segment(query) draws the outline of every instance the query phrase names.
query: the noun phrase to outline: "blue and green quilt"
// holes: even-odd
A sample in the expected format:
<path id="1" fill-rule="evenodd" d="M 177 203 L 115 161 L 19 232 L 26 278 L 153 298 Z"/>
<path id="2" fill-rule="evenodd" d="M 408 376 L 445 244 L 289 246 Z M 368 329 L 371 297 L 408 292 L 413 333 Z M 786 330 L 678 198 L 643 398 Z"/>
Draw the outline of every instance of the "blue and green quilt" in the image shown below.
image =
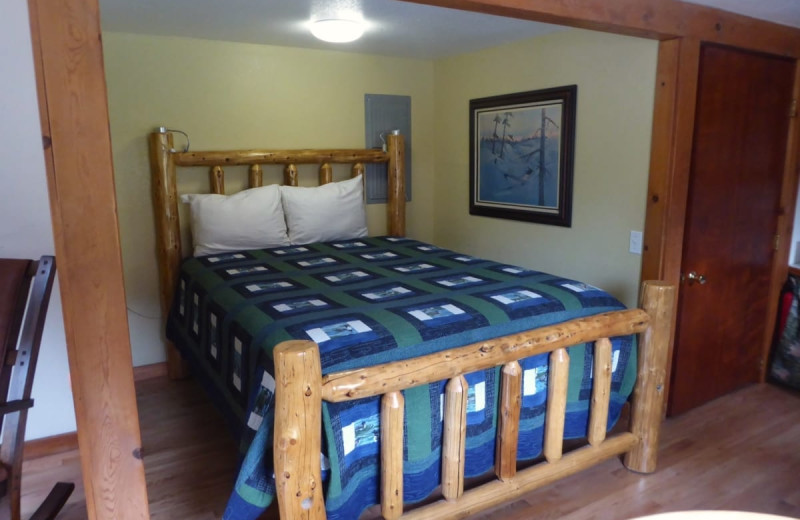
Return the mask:
<path id="1" fill-rule="evenodd" d="M 379 237 L 189 258 L 183 264 L 166 333 L 192 365 L 195 376 L 202 382 L 241 440 L 243 460 L 224 518 L 230 520 L 257 518 L 273 500 L 272 437 L 274 388 L 272 350 L 280 341 L 309 338 L 319 344 L 323 374 L 404 359 L 598 313 L 622 309 L 622 303 L 598 288 L 557 276 L 461 254 L 407 238 Z M 323 403 L 323 451 L 321 455 L 328 518 L 353 520 L 366 508 L 379 502 L 379 401 L 377 397 L 342 403 Z M 410 504 L 425 499 L 439 485 L 444 385 L 445 381 L 405 390 L 404 500 Z M 479 476 L 493 470 L 499 389 L 499 367 L 466 375 L 469 384 L 466 476 Z M 537 458 L 542 450 L 548 359 L 546 354 L 520 361 L 523 369 L 522 406 L 518 455 L 521 461 Z M 565 438 L 586 437 L 592 382 L 592 345 L 570 347 L 570 375 Z M 632 389 L 636 371 L 635 339 L 627 336 L 613 339 L 613 371 L 609 426 L 614 424 Z"/>

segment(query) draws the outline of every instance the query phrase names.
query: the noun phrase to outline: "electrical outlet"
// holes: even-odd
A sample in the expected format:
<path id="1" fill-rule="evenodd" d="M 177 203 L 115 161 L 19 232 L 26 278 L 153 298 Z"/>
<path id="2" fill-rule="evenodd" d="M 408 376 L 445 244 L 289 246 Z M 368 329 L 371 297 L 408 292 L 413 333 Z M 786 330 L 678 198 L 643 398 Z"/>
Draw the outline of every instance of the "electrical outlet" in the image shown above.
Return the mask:
<path id="1" fill-rule="evenodd" d="M 640 231 L 633 231 L 633 229 L 630 233 L 629 244 L 629 252 L 632 253 L 641 255 L 643 248 L 643 233 Z"/>

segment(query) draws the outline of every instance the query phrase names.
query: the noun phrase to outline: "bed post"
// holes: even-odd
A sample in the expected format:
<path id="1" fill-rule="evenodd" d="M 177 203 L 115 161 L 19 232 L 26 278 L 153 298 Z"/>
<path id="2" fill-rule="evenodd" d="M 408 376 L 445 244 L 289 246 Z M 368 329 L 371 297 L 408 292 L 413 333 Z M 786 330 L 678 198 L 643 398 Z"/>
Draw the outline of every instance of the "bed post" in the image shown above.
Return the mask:
<path id="1" fill-rule="evenodd" d="M 325 520 L 326 516 L 323 494 L 320 463 L 321 445 L 321 411 L 322 401 L 321 364 L 317 345 L 310 341 L 291 340 L 280 343 L 274 350 L 274 358 L 276 381 L 274 438 L 273 444 L 276 491 L 281 519 Z"/>
<path id="2" fill-rule="evenodd" d="M 639 441 L 624 457 L 624 465 L 629 469 L 637 472 L 648 473 L 655 471 L 659 438 L 660 426 L 663 416 L 663 408 L 667 358 L 671 329 L 673 303 L 675 296 L 675 287 L 664 282 L 644 281 L 642 288 L 642 296 L 641 307 L 650 315 L 650 325 L 640 336 L 639 347 L 638 374 L 634 392 L 630 431 L 638 437 Z"/>
<path id="3" fill-rule="evenodd" d="M 388 191 L 387 195 L 388 201 L 388 235 L 393 236 L 405 236 L 405 214 L 406 198 L 405 175 L 405 153 L 404 136 L 391 134 L 387 136 L 387 152 L 389 156 L 388 169 Z"/>
<path id="4" fill-rule="evenodd" d="M 167 316 L 171 305 L 179 266 L 182 256 L 177 194 L 175 163 L 171 152 L 172 146 L 172 134 L 165 131 L 151 133 L 149 141 L 152 184 L 156 229 L 157 252 L 159 268 L 161 307 L 163 316 Z M 168 341 L 167 348 L 167 359 L 168 373 L 171 380 L 188 377 L 188 367 L 173 344 Z"/>

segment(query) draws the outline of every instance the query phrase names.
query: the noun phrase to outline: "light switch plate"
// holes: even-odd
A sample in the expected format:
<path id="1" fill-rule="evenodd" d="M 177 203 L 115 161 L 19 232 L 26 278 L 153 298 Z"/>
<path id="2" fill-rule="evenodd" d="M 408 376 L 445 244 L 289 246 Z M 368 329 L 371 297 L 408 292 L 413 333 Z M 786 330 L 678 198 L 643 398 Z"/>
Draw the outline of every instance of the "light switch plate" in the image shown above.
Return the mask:
<path id="1" fill-rule="evenodd" d="M 640 231 L 633 231 L 633 229 L 630 233 L 629 246 L 629 252 L 632 253 L 641 255 L 643 248 L 643 233 Z"/>

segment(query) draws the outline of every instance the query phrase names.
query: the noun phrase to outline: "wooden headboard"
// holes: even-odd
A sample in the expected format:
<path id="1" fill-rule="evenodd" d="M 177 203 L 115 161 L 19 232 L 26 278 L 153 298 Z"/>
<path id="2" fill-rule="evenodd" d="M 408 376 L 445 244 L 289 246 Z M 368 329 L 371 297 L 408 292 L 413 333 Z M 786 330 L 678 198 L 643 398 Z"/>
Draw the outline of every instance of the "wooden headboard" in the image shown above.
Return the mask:
<path id="1" fill-rule="evenodd" d="M 364 174 L 366 163 L 388 163 L 387 225 L 389 236 L 401 236 L 405 235 L 405 176 L 404 137 L 400 135 L 386 135 L 387 152 L 377 149 L 307 149 L 285 150 L 174 151 L 172 132 L 161 129 L 150 134 L 149 145 L 156 232 L 162 314 L 166 317 L 172 301 L 180 262 L 183 257 L 177 183 L 177 167 L 208 166 L 211 193 L 225 194 L 225 166 L 249 166 L 248 183 L 250 188 L 262 186 L 263 173 L 261 165 L 282 165 L 284 185 L 298 186 L 299 176 L 298 165 L 317 164 L 320 184 L 325 184 L 333 181 L 333 164 L 351 164 L 351 177 Z M 171 345 L 168 349 L 168 368 L 171 378 L 186 375 L 180 357 Z"/>

